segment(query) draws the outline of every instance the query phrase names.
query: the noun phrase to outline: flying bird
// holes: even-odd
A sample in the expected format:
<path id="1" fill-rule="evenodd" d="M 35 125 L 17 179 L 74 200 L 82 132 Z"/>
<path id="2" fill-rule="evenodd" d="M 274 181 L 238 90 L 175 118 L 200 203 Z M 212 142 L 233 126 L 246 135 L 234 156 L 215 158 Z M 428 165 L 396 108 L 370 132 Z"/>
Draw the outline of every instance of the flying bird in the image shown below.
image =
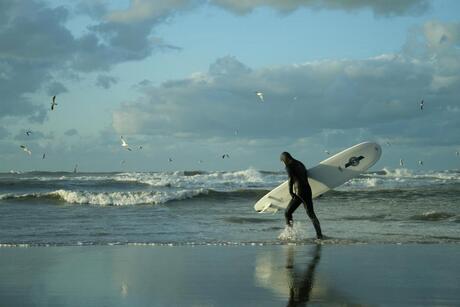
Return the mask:
<path id="1" fill-rule="evenodd" d="M 199 160 L 198 163 L 201 164 L 205 161 L 202 160 Z"/>
<path id="2" fill-rule="evenodd" d="M 419 165 L 423 166 L 423 162 L 424 161 L 420 160 L 418 162 Z"/>
<path id="3" fill-rule="evenodd" d="M 420 110 L 423 110 L 424 106 L 424 100 L 421 100 L 420 105 Z"/>
<path id="4" fill-rule="evenodd" d="M 403 159 L 400 159 L 399 164 L 402 168 L 404 166 L 404 162 Z"/>
<path id="5" fill-rule="evenodd" d="M 456 151 L 456 156 L 460 156 L 460 152 L 458 151 Z"/>
<path id="6" fill-rule="evenodd" d="M 143 146 L 141 144 L 139 147 L 139 150 L 142 150 L 143 148 Z"/>
<path id="7" fill-rule="evenodd" d="M 168 159 L 169 162 L 173 162 L 173 159 L 171 158 Z"/>
<path id="8" fill-rule="evenodd" d="M 227 154 L 223 154 L 222 157 L 222 159 L 229 158 L 231 157 Z"/>
<path id="9" fill-rule="evenodd" d="M 130 151 L 132 151 L 132 150 L 124 139 L 122 135 L 121 137 L 121 142 L 122 142 L 121 146 L 126 149 Z"/>
<path id="10" fill-rule="evenodd" d="M 27 148 L 28 147 L 24 145 L 20 145 L 20 149 L 21 147 L 23 151 L 30 155 L 33 153 Z"/>
<path id="11" fill-rule="evenodd" d="M 74 168 L 73 173 L 77 173 L 78 164 L 76 164 Z"/>
<path id="12" fill-rule="evenodd" d="M 324 150 L 324 153 L 328 155 L 330 155 L 330 152 L 328 150 Z"/>
<path id="13" fill-rule="evenodd" d="M 55 102 L 56 98 L 56 95 L 55 95 L 52 97 L 51 110 L 54 110 L 55 106 L 59 105 Z"/>
<path id="14" fill-rule="evenodd" d="M 256 93 L 255 91 L 255 93 L 261 101 L 262 102 L 264 102 L 264 97 L 262 92 L 257 91 Z"/>
<path id="15" fill-rule="evenodd" d="M 124 160 L 123 160 L 120 162 L 122 165 L 125 164 L 126 161 Z"/>
<path id="16" fill-rule="evenodd" d="M 28 130 L 24 133 L 28 136 L 30 136 L 31 133 L 32 135 L 32 131 L 30 130 Z"/>
<path id="17" fill-rule="evenodd" d="M 42 160 L 45 159 L 46 155 L 46 153 L 43 153 L 42 158 Z"/>

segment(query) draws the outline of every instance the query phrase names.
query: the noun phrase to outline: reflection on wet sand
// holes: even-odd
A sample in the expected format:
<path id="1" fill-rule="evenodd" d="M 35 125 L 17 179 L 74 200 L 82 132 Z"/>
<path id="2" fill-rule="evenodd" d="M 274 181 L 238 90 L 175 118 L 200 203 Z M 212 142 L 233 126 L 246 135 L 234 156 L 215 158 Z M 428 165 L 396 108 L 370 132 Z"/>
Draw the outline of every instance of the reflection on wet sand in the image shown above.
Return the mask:
<path id="1" fill-rule="evenodd" d="M 267 253 L 265 250 L 257 255 L 255 271 L 255 284 L 264 288 L 269 289 L 276 295 L 281 298 L 287 300 L 287 306 L 305 306 L 308 302 L 319 303 L 338 304 L 346 306 L 359 304 L 353 303 L 351 298 L 342 291 L 336 288 L 334 281 L 329 274 L 325 275 L 320 265 L 321 253 L 322 244 L 316 244 L 307 249 L 306 246 L 290 245 L 284 246 L 283 249 L 273 250 Z"/>
<path id="2" fill-rule="evenodd" d="M 321 245 L 317 244 L 313 249 L 312 258 L 305 269 L 302 262 L 296 266 L 293 246 L 289 246 L 287 252 L 287 259 L 286 270 L 289 277 L 289 300 L 287 306 L 297 306 L 300 304 L 307 303 L 310 299 L 311 293 L 314 285 L 315 271 L 320 259 Z"/>
<path id="3" fill-rule="evenodd" d="M 320 285 L 315 282 L 315 271 L 320 261 L 321 245 L 314 245 L 306 254 L 304 246 L 301 250 L 298 246 L 293 245 L 289 245 L 282 249 L 268 253 L 264 252 L 257 255 L 255 273 L 256 284 L 274 291 L 278 296 L 288 298 L 288 306 L 293 306 L 302 302 L 307 302 L 322 292 Z"/>

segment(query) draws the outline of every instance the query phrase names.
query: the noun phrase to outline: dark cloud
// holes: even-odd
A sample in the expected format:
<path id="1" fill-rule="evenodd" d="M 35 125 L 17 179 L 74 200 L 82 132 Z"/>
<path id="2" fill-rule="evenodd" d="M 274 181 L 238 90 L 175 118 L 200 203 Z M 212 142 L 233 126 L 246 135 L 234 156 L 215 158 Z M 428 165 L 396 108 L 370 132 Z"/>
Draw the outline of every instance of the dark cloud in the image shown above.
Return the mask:
<path id="1" fill-rule="evenodd" d="M 114 77 L 106 75 L 100 75 L 97 77 L 96 84 L 96 85 L 100 87 L 105 89 L 109 89 L 112 85 L 117 83 L 118 79 Z"/>
<path id="2" fill-rule="evenodd" d="M 47 92 L 49 96 L 59 95 L 59 94 L 63 93 L 68 92 L 68 90 L 62 83 L 54 81 L 55 82 L 50 83 L 48 86 Z"/>
<path id="3" fill-rule="evenodd" d="M 50 7 L 44 2 L 36 0 L 28 1 L 2 1 L 0 5 L 0 66 L 0 92 L 2 92 L 2 103 L 0 103 L 0 117 L 8 116 L 25 117 L 32 121 L 43 122 L 46 117 L 47 105 L 40 101 L 34 101 L 29 94 L 46 87 L 50 96 L 66 91 L 65 86 L 53 78 L 56 73 L 65 72 L 68 76 L 88 72 L 107 71 L 116 64 L 128 61 L 141 60 L 151 55 L 154 50 L 162 50 L 174 47 L 151 35 L 152 28 L 165 20 L 179 8 L 187 7 L 186 1 L 180 2 L 172 1 L 170 5 L 155 4 L 153 8 L 156 13 L 140 21 L 124 22 L 121 11 L 109 13 L 103 2 L 83 2 L 77 6 L 76 13 L 91 12 L 91 16 L 98 19 L 80 36 L 75 36 L 66 26 L 72 13 L 65 7 Z M 114 80 L 102 76 L 98 83 L 103 87 L 112 84 Z M 156 10 L 158 5 L 161 10 Z"/>
<path id="4" fill-rule="evenodd" d="M 76 129 L 72 128 L 73 129 L 69 129 L 63 133 L 65 134 L 63 135 L 69 136 L 73 136 L 78 135 L 78 131 Z"/>
<path id="5" fill-rule="evenodd" d="M 363 9 L 370 9 L 377 15 L 394 15 L 419 14 L 426 11 L 429 7 L 429 0 L 423 0 L 390 1 L 386 0 L 349 0 L 345 1 L 339 0 L 286 0 L 282 1 L 272 0 L 250 0 L 246 1 L 232 0 L 212 0 L 209 2 L 239 14 L 243 14 L 248 13 L 259 7 L 269 7 L 284 12 L 291 12 L 300 8 L 325 9 L 332 9 L 345 10 L 349 11 Z"/>

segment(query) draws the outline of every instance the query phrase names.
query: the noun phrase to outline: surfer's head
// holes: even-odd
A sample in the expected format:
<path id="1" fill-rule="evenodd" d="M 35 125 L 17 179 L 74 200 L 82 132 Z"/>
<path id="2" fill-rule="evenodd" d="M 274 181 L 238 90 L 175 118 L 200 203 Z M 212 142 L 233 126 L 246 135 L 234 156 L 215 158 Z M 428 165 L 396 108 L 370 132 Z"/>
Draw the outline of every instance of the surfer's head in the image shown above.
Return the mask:
<path id="1" fill-rule="evenodd" d="M 291 153 L 286 152 L 282 152 L 280 156 L 280 160 L 286 164 L 293 160 L 293 157 L 289 154 Z"/>

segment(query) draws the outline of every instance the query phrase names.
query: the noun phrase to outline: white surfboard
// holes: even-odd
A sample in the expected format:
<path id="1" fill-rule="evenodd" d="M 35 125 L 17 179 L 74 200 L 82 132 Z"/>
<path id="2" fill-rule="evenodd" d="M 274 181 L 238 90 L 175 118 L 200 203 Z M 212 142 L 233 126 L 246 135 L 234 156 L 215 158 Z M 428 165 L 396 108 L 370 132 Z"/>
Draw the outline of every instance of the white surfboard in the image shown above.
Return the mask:
<path id="1" fill-rule="evenodd" d="M 382 152 L 379 144 L 371 142 L 365 142 L 356 145 L 336 154 L 321 162 L 316 166 L 308 170 L 308 181 L 312 190 L 312 198 L 317 197 L 329 190 L 341 185 L 350 179 L 357 176 L 365 171 L 375 164 L 379 159 Z M 289 192 L 288 181 L 284 182 L 263 197 L 254 205 L 254 209 L 259 212 L 275 212 L 280 209 L 285 209 L 291 199 Z"/>

